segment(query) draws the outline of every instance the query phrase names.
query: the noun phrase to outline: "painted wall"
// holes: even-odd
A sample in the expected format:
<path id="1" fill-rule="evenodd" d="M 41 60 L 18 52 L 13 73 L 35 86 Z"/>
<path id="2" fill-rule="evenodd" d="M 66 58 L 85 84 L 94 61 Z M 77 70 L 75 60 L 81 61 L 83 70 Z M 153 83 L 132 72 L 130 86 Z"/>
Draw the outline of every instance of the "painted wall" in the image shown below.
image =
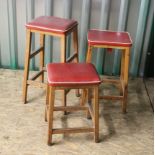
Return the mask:
<path id="1" fill-rule="evenodd" d="M 43 15 L 50 15 L 67 18 L 73 18 L 77 20 L 79 24 L 78 32 L 79 34 L 79 45 L 80 61 L 85 61 L 85 57 L 87 48 L 87 31 L 92 28 L 99 29 L 104 29 L 116 31 L 127 31 L 130 33 L 133 40 L 133 45 L 131 49 L 130 70 L 130 75 L 135 76 L 139 75 L 143 76 L 145 64 L 146 53 L 148 49 L 150 35 L 151 33 L 151 27 L 153 23 L 153 0 L 0 0 L 0 67 L 3 68 L 19 69 L 23 69 L 24 60 L 25 44 L 25 23 L 32 20 L 36 17 Z M 93 62 L 96 66 L 99 73 L 102 74 L 117 75 L 119 74 L 120 58 L 120 51 L 114 49 L 112 53 L 105 52 L 107 51 L 103 49 L 95 49 L 93 55 Z M 60 42 L 58 38 L 53 38 L 47 35 L 46 40 L 45 62 L 58 62 L 60 59 Z M 38 47 L 39 38 L 38 35 L 33 35 L 33 41 L 32 50 Z M 38 58 L 34 58 L 31 63 L 31 69 L 37 69 L 38 65 Z M 71 39 L 72 38 L 68 37 L 68 55 L 72 52 Z"/>

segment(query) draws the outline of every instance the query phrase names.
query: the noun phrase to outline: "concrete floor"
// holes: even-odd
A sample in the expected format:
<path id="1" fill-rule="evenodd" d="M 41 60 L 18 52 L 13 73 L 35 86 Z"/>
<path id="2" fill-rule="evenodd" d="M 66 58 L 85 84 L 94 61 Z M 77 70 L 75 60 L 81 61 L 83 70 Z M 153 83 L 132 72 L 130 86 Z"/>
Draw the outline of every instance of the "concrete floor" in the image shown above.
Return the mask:
<path id="1" fill-rule="evenodd" d="M 25 105 L 23 104 L 21 99 L 22 91 L 22 81 L 23 71 L 13 71 L 0 69 L 0 155 L 153 155 L 153 141 L 154 139 L 153 134 L 154 130 L 153 123 L 153 114 L 145 88 L 142 79 L 134 79 L 129 81 L 128 107 L 127 114 L 121 114 L 120 102 L 104 101 L 100 101 L 100 143 L 94 143 L 92 133 L 75 134 L 67 135 L 54 135 L 53 138 L 54 145 L 50 147 L 46 145 L 47 133 L 47 124 L 44 119 L 45 90 L 30 87 L 29 92 L 29 103 Z M 55 112 L 54 120 L 55 120 L 54 124 L 56 127 L 69 126 L 75 127 L 73 126 L 91 125 L 91 120 L 85 119 L 84 113 L 80 112 L 72 113 L 64 117 L 61 112 Z M 74 92 L 70 92 L 68 99 L 69 99 L 68 104 L 78 104 L 79 99 L 74 96 Z M 61 93 L 57 91 L 56 98 L 56 103 L 57 105 L 61 104 Z M 104 87 L 104 94 L 109 93 L 106 86 Z"/>
<path id="2" fill-rule="evenodd" d="M 145 78 L 144 81 L 145 87 L 150 100 L 151 105 L 154 110 L 154 79 L 152 78 Z"/>

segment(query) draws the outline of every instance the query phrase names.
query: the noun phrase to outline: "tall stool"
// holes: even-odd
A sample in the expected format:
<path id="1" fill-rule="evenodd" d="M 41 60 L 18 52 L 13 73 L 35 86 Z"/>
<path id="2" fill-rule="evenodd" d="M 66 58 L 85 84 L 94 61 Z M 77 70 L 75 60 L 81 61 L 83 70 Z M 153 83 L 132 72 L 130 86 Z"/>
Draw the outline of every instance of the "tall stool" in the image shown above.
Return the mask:
<path id="1" fill-rule="evenodd" d="M 25 63 L 24 77 L 23 84 L 23 102 L 26 103 L 27 101 L 27 90 L 29 85 L 33 85 L 41 87 L 45 87 L 47 86 L 43 83 L 44 79 L 44 73 L 45 69 L 44 64 L 44 59 L 45 39 L 45 35 L 49 35 L 59 37 L 61 40 L 61 62 L 69 62 L 73 61 L 78 62 L 78 37 L 77 28 L 78 24 L 77 21 L 73 20 L 50 16 L 41 16 L 30 22 L 26 24 L 26 44 Z M 29 69 L 30 59 L 37 55 L 38 54 L 40 54 L 40 65 L 39 72 L 31 78 L 29 80 Z M 74 50 L 74 54 L 71 56 L 66 60 L 66 36 L 73 32 L 73 40 Z M 35 52 L 34 50 L 31 54 L 31 43 L 32 33 L 39 33 L 40 35 L 40 46 Z M 63 96 L 64 100 L 64 104 L 66 104 L 66 91 L 64 91 L 64 95 Z M 39 76 L 41 82 L 35 81 Z"/>
<path id="2" fill-rule="evenodd" d="M 94 132 L 94 138 L 95 142 L 98 142 L 99 138 L 99 114 L 98 93 L 98 87 L 101 81 L 97 73 L 95 68 L 92 64 L 88 63 L 89 64 L 83 63 L 49 63 L 51 64 L 47 64 L 47 79 L 48 77 L 47 94 L 45 120 L 47 121 L 48 119 L 48 140 L 47 142 L 49 146 L 52 142 L 52 135 L 55 134 L 76 133 L 90 132 Z M 93 120 L 93 127 L 89 127 L 69 128 L 60 128 L 54 129 L 53 126 L 53 112 L 56 111 L 77 111 L 80 110 L 84 110 L 90 113 Z M 54 106 L 55 92 L 55 90 L 61 90 L 68 89 L 92 89 L 94 93 L 94 100 L 93 107 L 90 102 L 87 107 L 82 104 L 78 106 Z"/>
<path id="3" fill-rule="evenodd" d="M 122 110 L 125 114 L 127 105 L 128 83 L 128 76 L 129 64 L 130 48 L 132 44 L 132 41 L 130 37 L 129 33 L 125 32 L 104 31 L 98 30 L 90 30 L 88 33 L 88 48 L 86 62 L 91 62 L 93 48 L 104 48 L 115 49 L 119 49 L 122 51 L 121 60 L 121 68 L 120 79 L 118 80 L 103 79 L 102 82 L 106 82 L 115 84 L 119 84 L 120 88 L 121 95 L 119 96 L 102 96 L 98 97 L 101 99 L 114 100 L 122 100 Z"/>

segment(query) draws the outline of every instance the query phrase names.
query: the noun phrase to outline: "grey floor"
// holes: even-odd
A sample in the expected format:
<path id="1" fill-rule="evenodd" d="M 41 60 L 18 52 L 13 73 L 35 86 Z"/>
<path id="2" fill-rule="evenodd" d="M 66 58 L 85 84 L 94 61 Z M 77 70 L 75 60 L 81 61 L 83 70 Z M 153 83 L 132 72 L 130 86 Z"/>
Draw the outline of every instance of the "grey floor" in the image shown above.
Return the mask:
<path id="1" fill-rule="evenodd" d="M 147 91 L 142 79 L 130 79 L 129 82 L 128 107 L 126 115 L 121 113 L 120 102 L 104 101 L 105 100 L 100 101 L 100 143 L 94 143 L 93 138 L 93 133 L 64 135 L 54 135 L 53 138 L 54 145 L 50 147 L 46 145 L 47 133 L 47 124 L 44 119 L 45 90 L 31 87 L 29 89 L 29 103 L 25 105 L 23 104 L 21 99 L 22 93 L 22 81 L 23 71 L 15 71 L 0 69 L 0 155 L 153 155 L 153 143 L 154 139 L 153 134 L 154 130 L 153 123 L 154 122 L 153 113 Z M 61 112 L 55 112 L 54 119 L 54 127 L 61 127 L 65 126 L 69 127 L 82 126 L 87 126 L 91 125 L 91 120 L 87 120 L 83 112 L 72 113 L 64 117 Z M 68 97 L 68 104 L 78 104 L 79 99 L 75 97 L 73 90 Z M 115 88 L 111 87 L 109 91 L 107 86 L 101 85 L 103 94 L 110 93 L 115 93 Z M 61 105 L 61 93 L 59 90 L 56 95 L 56 104 Z"/>
<path id="2" fill-rule="evenodd" d="M 153 109 L 154 109 L 154 79 L 152 78 L 145 78 L 144 80 L 145 88 L 149 97 L 150 102 Z"/>

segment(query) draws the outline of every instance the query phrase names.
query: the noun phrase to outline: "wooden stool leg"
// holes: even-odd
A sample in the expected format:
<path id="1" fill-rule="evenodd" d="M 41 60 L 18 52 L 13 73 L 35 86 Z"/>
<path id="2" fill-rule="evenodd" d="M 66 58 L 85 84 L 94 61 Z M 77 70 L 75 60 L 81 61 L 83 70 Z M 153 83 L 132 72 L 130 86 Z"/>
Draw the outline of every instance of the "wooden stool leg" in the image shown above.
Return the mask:
<path id="1" fill-rule="evenodd" d="M 98 95 L 99 97 L 98 92 L 98 86 L 94 88 L 94 121 L 95 125 L 94 123 L 95 131 L 94 139 L 96 143 L 99 142 L 99 102 Z"/>
<path id="2" fill-rule="evenodd" d="M 32 36 L 32 32 L 29 31 L 31 30 L 27 30 L 26 33 L 26 45 L 25 60 L 25 64 L 24 68 L 25 66 L 24 73 L 23 88 L 23 99 L 24 105 L 27 101 L 27 91 L 28 87 L 27 82 L 29 75 L 29 71 L 30 57 L 31 43 Z"/>
<path id="3" fill-rule="evenodd" d="M 63 106 L 66 106 L 67 104 L 67 95 L 66 90 L 63 90 Z M 64 111 L 64 115 L 67 115 L 67 111 Z"/>
<path id="4" fill-rule="evenodd" d="M 124 61 L 125 51 L 123 50 L 121 54 L 121 69 L 120 78 L 122 85 L 120 85 L 124 87 L 123 84 L 124 86 Z M 121 87 L 120 91 L 120 95 L 122 95 L 123 97 L 124 93 L 122 89 L 122 87 Z"/>
<path id="5" fill-rule="evenodd" d="M 87 92 L 87 90 L 86 89 L 82 89 L 82 93 L 81 98 L 80 105 L 83 106 L 86 104 Z"/>
<path id="6" fill-rule="evenodd" d="M 92 55 L 92 47 L 88 45 L 87 56 L 86 57 L 86 61 L 87 63 L 91 63 Z"/>
<path id="7" fill-rule="evenodd" d="M 92 105 L 92 100 L 91 96 L 92 94 L 91 89 L 87 89 L 87 96 L 88 104 L 91 105 Z M 87 119 L 91 119 L 91 115 L 89 111 L 89 109 L 86 114 L 87 118 Z"/>
<path id="8" fill-rule="evenodd" d="M 125 58 L 124 63 L 124 97 L 122 105 L 122 109 L 123 113 L 126 113 L 127 101 L 127 97 L 128 91 L 127 93 L 128 89 L 128 78 L 129 64 L 129 57 L 130 51 L 129 53 L 129 48 L 126 48 L 125 52 L 125 56 L 124 60 Z"/>
<path id="9" fill-rule="evenodd" d="M 47 113 L 49 106 L 49 87 L 47 83 L 46 96 L 46 101 L 45 114 L 45 120 L 47 123 Z"/>
<path id="10" fill-rule="evenodd" d="M 87 56 L 86 57 L 86 61 L 87 63 L 91 63 L 92 55 L 92 47 L 88 45 Z M 88 102 L 91 102 L 91 92 L 88 88 L 88 92 L 87 90 L 88 94 L 87 98 L 88 96 Z M 90 119 L 91 117 L 90 113 L 89 112 L 88 110 L 87 114 L 87 118 Z"/>
<path id="11" fill-rule="evenodd" d="M 40 47 L 43 47 L 43 50 L 40 51 L 40 71 L 43 70 L 44 64 L 44 55 L 45 41 L 45 35 L 44 34 L 40 34 Z M 40 81 L 43 82 L 44 82 L 44 71 L 40 77 Z"/>
<path id="12" fill-rule="evenodd" d="M 66 62 L 66 37 L 64 34 L 61 38 L 61 62 L 64 63 Z M 62 103 L 63 101 L 63 106 L 66 106 L 66 93 L 67 95 L 66 90 L 63 90 L 63 99 Z M 66 110 L 65 112 L 64 110 L 64 114 L 67 114 Z"/>
<path id="13" fill-rule="evenodd" d="M 73 41 L 74 49 L 74 53 L 78 54 L 77 55 L 74 62 L 78 63 L 79 61 L 78 48 L 78 31 L 76 26 L 76 30 L 73 31 Z M 78 88 L 76 91 L 77 92 L 75 92 L 77 97 L 80 97 L 80 93 Z"/>
<path id="14" fill-rule="evenodd" d="M 49 102 L 48 117 L 48 142 L 47 140 L 48 145 L 51 145 L 52 143 L 52 137 L 53 123 L 53 119 L 54 105 L 55 92 L 53 91 L 55 91 L 54 88 L 50 87 L 49 90 Z"/>
<path id="15" fill-rule="evenodd" d="M 79 61 L 78 48 L 78 34 L 77 27 L 75 31 L 73 31 L 73 43 L 74 49 L 74 53 L 78 54 L 77 55 L 75 59 L 75 62 L 78 63 Z"/>

